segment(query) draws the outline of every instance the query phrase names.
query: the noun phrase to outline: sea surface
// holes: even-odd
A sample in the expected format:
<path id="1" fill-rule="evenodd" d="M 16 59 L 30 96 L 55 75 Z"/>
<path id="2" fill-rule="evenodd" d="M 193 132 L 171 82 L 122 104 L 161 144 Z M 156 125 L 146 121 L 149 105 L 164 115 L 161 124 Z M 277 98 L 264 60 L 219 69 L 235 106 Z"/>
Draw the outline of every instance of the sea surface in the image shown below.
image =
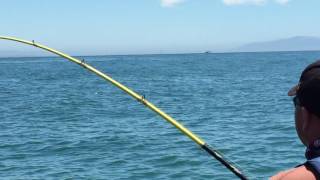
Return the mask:
<path id="1" fill-rule="evenodd" d="M 129 96 L 90 72 L 75 64 L 58 57 L 43 57 L 39 58 L 0 58 L 0 179 L 90 179 L 131 180 L 150 179 L 154 180 L 173 179 L 194 180 L 221 179 L 236 179 L 236 177 L 197 145 L 160 117 Z M 304 147 L 300 142 L 295 132 L 292 99 L 287 96 L 287 91 L 297 82 L 304 67 L 320 57 L 320 52 L 276 52 L 272 53 L 237 53 L 123 56 L 102 56 L 80 57 L 93 66 L 134 90 L 179 121 L 234 163 L 251 179 L 266 179 L 279 171 L 293 167 L 304 162 Z"/>

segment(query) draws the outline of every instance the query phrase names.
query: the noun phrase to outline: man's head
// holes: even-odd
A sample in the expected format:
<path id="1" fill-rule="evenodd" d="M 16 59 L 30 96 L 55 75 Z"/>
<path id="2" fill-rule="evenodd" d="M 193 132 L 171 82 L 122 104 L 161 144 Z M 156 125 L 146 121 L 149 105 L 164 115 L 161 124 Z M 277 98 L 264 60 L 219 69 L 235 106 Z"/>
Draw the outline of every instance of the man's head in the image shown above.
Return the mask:
<path id="1" fill-rule="evenodd" d="M 293 100 L 295 104 L 296 109 L 295 113 L 296 125 L 297 132 L 302 142 L 307 146 L 315 140 L 320 138 L 320 60 L 313 63 L 306 67 L 306 69 L 302 72 L 299 83 L 291 89 L 288 93 L 289 96 L 294 96 Z"/>

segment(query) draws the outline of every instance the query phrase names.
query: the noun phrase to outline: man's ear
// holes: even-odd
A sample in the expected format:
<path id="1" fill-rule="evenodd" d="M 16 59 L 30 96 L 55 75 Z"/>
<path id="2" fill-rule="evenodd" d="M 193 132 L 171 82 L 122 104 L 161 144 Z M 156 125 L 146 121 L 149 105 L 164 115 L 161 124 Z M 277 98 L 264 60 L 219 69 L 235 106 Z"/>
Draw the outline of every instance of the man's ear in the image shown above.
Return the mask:
<path id="1" fill-rule="evenodd" d="M 302 123 L 302 129 L 303 131 L 307 131 L 310 127 L 311 125 L 311 121 L 312 115 L 305 107 L 301 107 L 301 111 Z"/>

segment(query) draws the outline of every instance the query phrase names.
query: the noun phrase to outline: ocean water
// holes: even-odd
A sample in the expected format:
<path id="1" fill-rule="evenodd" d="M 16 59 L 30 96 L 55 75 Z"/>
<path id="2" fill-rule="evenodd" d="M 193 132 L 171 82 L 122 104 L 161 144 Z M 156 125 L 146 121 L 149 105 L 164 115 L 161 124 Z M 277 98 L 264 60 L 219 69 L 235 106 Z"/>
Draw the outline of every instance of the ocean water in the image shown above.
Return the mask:
<path id="1" fill-rule="evenodd" d="M 113 179 L 117 180 L 154 179 L 237 179 L 234 175 L 190 140 L 164 120 L 124 93 L 81 67 L 58 57 L 44 57 L 40 58 L 0 58 L 0 179 Z M 293 167 L 304 161 L 304 149 L 295 132 L 292 99 L 285 94 L 298 80 L 300 73 L 306 65 L 320 58 L 320 52 L 280 52 L 278 53 L 244 53 L 208 54 L 117 56 L 84 57 L 87 62 L 140 94 L 179 121 L 234 163 L 251 179 L 265 179 L 279 171 Z"/>

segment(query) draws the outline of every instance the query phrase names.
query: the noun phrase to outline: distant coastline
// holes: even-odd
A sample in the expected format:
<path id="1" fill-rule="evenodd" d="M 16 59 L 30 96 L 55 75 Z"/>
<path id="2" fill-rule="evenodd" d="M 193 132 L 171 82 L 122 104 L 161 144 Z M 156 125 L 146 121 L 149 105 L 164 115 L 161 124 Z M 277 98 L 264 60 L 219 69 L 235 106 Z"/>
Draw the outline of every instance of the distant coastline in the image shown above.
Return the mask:
<path id="1" fill-rule="evenodd" d="M 256 42 L 243 45 L 237 48 L 234 48 L 233 51 L 242 52 L 262 52 L 277 51 L 275 52 L 282 51 L 319 51 L 320 49 L 320 38 L 316 37 L 306 36 L 297 36 L 289 38 L 274 40 L 272 41 Z"/>
<path id="2" fill-rule="evenodd" d="M 243 51 L 234 51 L 218 52 L 202 53 L 204 52 L 185 53 L 173 53 L 153 54 L 116 54 L 96 55 L 86 55 L 80 56 L 78 55 L 72 56 L 77 58 L 96 57 L 101 57 L 105 56 L 110 57 L 129 56 L 164 56 L 169 55 L 167 56 L 178 55 L 182 55 L 201 54 L 206 55 L 206 54 L 210 55 L 217 54 L 235 54 L 248 53 L 252 54 L 261 53 L 281 53 L 300 52 L 320 52 L 320 50 L 298 50 L 296 51 L 247 51 L 249 52 Z M 51 56 L 4 56 L 0 56 L 0 61 L 1 59 L 14 58 L 61 58 L 58 56 L 53 56 L 55 55 Z"/>
<path id="3" fill-rule="evenodd" d="M 256 53 L 279 52 L 289 52 L 320 51 L 320 37 L 302 36 L 296 36 L 289 38 L 281 39 L 270 41 L 257 42 L 245 44 L 237 47 L 221 49 L 219 50 L 209 49 L 201 51 L 197 50 L 198 51 L 193 51 L 185 52 L 181 51 L 176 53 L 169 53 L 158 51 L 162 53 L 127 53 L 129 54 L 123 53 L 118 53 L 120 54 L 115 53 L 105 54 L 101 53 L 97 54 L 90 54 L 78 55 L 82 53 L 67 53 L 76 57 L 86 57 L 115 56 L 142 56 L 147 55 L 145 56 L 156 55 L 170 55 L 179 54 L 177 55 L 186 54 L 200 54 L 235 53 Z M 0 50 L 0 58 L 7 58 L 12 57 L 16 58 L 41 57 L 58 57 L 56 56 L 52 56 L 46 53 L 40 52 L 34 52 L 38 54 L 32 56 L 33 52 L 26 51 L 4 50 Z"/>

